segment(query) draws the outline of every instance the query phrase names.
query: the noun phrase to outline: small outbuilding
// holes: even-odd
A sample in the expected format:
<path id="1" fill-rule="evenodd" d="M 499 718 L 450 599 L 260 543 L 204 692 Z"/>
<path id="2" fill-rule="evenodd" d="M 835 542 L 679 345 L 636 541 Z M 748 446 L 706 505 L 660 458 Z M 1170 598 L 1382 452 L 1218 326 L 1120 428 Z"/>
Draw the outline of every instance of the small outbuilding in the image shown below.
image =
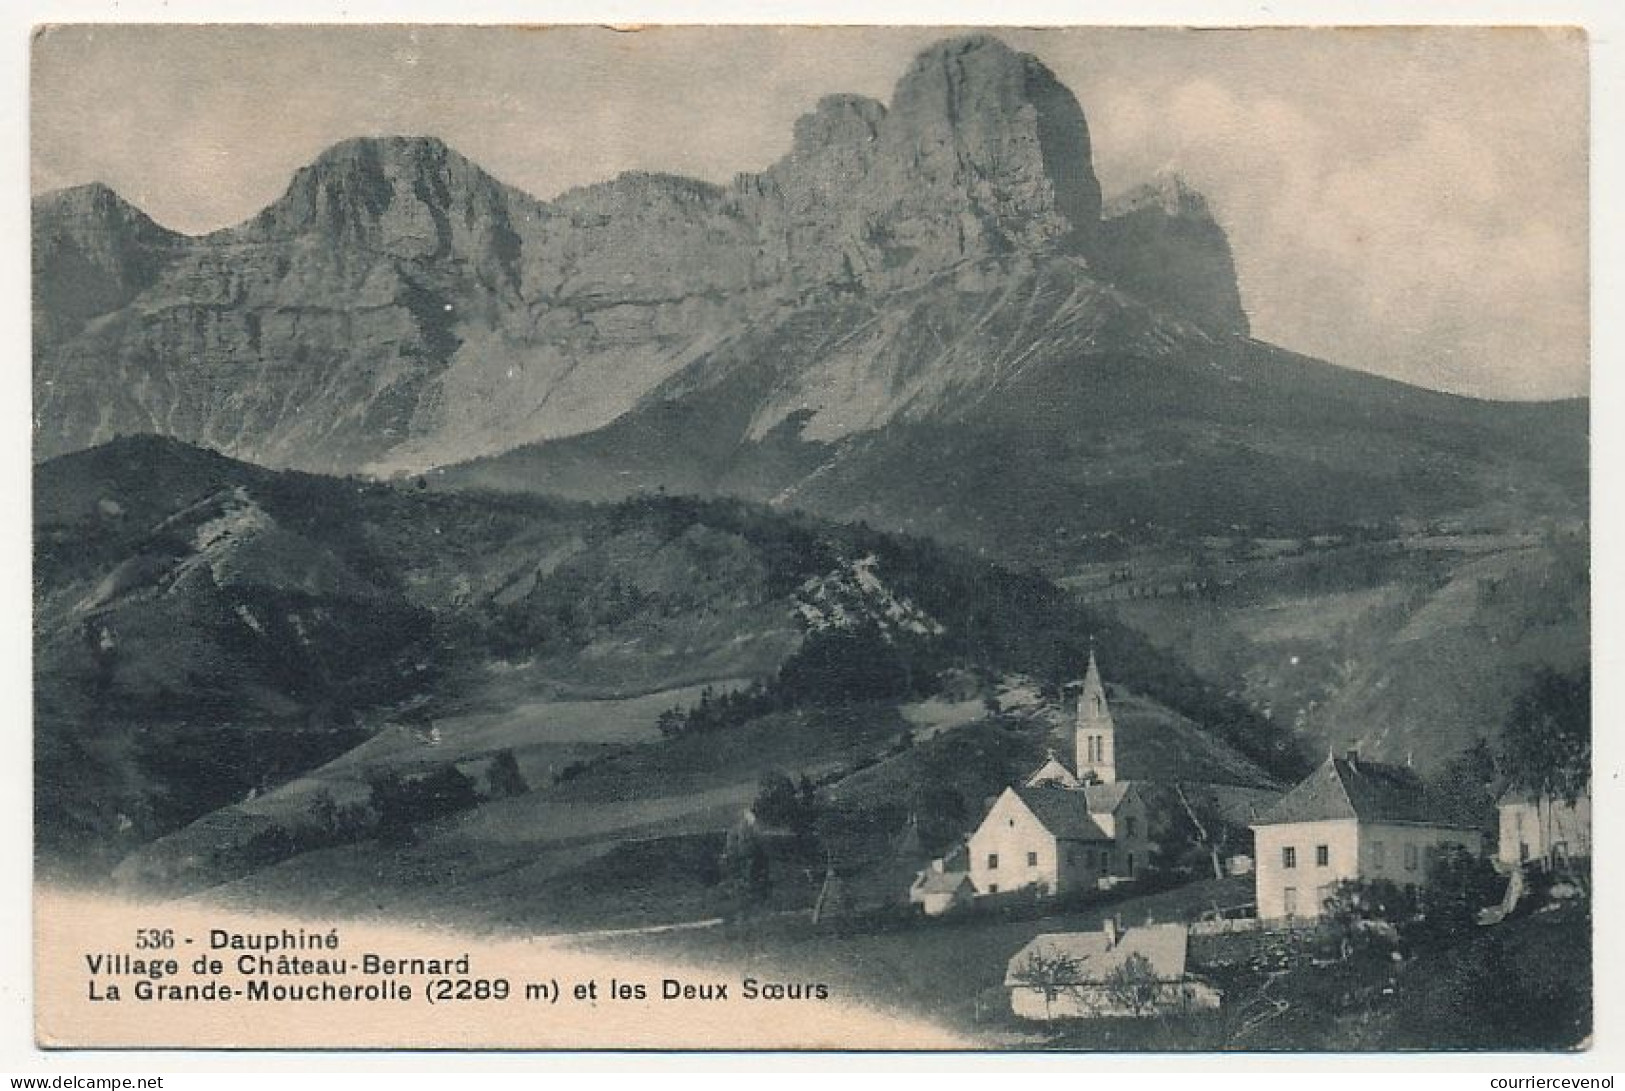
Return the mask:
<path id="1" fill-rule="evenodd" d="M 917 874 L 909 893 L 910 902 L 920 906 L 927 916 L 939 916 L 969 905 L 975 896 L 975 890 L 968 872 L 964 870 L 950 870 L 942 859 L 938 859 Z"/>
<path id="2" fill-rule="evenodd" d="M 1037 1020 L 1146 1016 L 1211 1010 L 1220 1006 L 1221 993 L 1212 986 L 1191 976 L 1187 970 L 1187 929 L 1181 924 L 1149 925 L 1120 932 L 1110 920 L 1100 932 L 1039 934 L 1010 959 L 1004 983 L 1010 994 L 1012 1012 L 1022 1018 Z"/>

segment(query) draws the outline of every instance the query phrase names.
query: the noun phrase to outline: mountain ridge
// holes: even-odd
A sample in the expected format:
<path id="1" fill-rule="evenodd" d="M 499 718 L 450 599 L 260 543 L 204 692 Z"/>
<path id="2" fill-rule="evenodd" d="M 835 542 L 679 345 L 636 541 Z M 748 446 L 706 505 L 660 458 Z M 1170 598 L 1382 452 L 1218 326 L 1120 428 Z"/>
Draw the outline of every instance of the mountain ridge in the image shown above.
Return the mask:
<path id="1" fill-rule="evenodd" d="M 1073 255 L 1093 278 L 1102 207 L 1083 109 L 1040 60 L 979 34 L 926 49 L 899 79 L 890 107 L 854 95 L 828 95 L 797 122 L 792 147 L 776 164 L 723 186 L 651 172 L 631 172 L 542 201 L 498 181 L 436 137 L 361 137 L 336 143 L 295 174 L 282 196 L 244 223 L 180 241 L 158 271 L 128 292 L 88 306 L 90 321 L 36 347 L 36 449 L 41 458 L 137 430 L 172 434 L 264 463 L 343 472 L 399 473 L 496 453 L 515 444 L 590 432 L 632 409 L 716 344 L 785 309 L 847 295 L 883 299 L 972 271 L 996 279 L 1006 265 L 1046 254 Z M 1234 284 L 1190 308 L 1202 324 L 1246 329 Z M 70 301 L 48 269 L 35 278 L 35 309 L 47 322 Z M 1184 286 L 1139 273 L 1135 290 L 1159 306 L 1179 312 Z M 1234 281 L 1226 249 L 1200 268 Z"/>

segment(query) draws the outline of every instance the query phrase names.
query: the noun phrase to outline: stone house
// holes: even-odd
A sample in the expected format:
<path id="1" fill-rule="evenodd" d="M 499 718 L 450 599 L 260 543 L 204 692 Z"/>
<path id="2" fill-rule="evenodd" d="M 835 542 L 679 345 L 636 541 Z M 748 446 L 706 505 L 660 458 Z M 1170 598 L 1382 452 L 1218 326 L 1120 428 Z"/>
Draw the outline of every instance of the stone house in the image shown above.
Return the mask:
<path id="1" fill-rule="evenodd" d="M 1419 777 L 1409 768 L 1363 760 L 1352 750 L 1344 757 L 1331 756 L 1253 823 L 1257 909 L 1259 919 L 1312 921 L 1321 915 L 1324 900 L 1339 882 L 1351 880 L 1386 880 L 1404 888 L 1424 884 L 1430 863 L 1446 846 L 1481 853 L 1484 839 L 1477 828 L 1440 811 L 1429 798 Z"/>

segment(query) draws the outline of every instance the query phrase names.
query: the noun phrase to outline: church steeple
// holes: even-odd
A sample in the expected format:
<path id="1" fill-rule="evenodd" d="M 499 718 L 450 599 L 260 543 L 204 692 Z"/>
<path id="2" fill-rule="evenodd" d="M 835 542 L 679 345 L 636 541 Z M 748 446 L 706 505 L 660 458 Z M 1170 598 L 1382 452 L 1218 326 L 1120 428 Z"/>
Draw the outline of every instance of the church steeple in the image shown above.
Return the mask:
<path id="1" fill-rule="evenodd" d="M 1092 643 L 1086 674 L 1079 691 L 1075 735 L 1077 776 L 1082 781 L 1093 779 L 1106 784 L 1115 783 L 1115 726 L 1107 701 Z"/>

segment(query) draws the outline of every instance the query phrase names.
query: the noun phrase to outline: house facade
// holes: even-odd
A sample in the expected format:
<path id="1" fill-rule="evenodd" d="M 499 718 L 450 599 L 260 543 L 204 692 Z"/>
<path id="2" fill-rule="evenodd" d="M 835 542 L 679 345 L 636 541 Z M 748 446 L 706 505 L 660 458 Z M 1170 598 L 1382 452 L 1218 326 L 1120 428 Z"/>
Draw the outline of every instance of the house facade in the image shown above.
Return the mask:
<path id="1" fill-rule="evenodd" d="M 1091 818 L 1085 797 L 1078 790 L 1047 787 L 1008 788 L 999 796 L 969 841 L 970 878 L 978 894 L 1008 893 L 1035 887 L 1041 895 L 1061 895 L 1082 888 L 1098 888 L 1100 878 L 1112 870 L 1113 839 Z"/>
<path id="2" fill-rule="evenodd" d="M 1115 728 L 1093 652 L 1077 700 L 1074 764 L 1070 767 L 1054 754 L 1022 784 L 1007 789 L 997 797 L 969 841 L 969 875 L 978 896 L 1032 889 L 1043 895 L 1060 895 L 1135 877 L 1145 869 L 1154 850 L 1146 801 L 1138 785 L 1117 778 Z"/>
<path id="3" fill-rule="evenodd" d="M 1404 888 L 1425 884 L 1430 865 L 1440 852 L 1452 847 L 1475 853 L 1482 851 L 1482 834 L 1472 826 L 1437 811 L 1428 798 L 1418 777 L 1408 768 L 1363 760 L 1352 752 L 1342 758 L 1330 757 L 1254 823 L 1256 912 L 1261 919 L 1311 921 L 1321 916 L 1325 899 L 1340 882 L 1386 880 Z"/>
<path id="4" fill-rule="evenodd" d="M 1498 863 L 1508 868 L 1548 859 L 1588 858 L 1591 854 L 1591 802 L 1588 790 L 1571 802 L 1521 789 L 1512 789 L 1502 795 L 1498 802 Z"/>

